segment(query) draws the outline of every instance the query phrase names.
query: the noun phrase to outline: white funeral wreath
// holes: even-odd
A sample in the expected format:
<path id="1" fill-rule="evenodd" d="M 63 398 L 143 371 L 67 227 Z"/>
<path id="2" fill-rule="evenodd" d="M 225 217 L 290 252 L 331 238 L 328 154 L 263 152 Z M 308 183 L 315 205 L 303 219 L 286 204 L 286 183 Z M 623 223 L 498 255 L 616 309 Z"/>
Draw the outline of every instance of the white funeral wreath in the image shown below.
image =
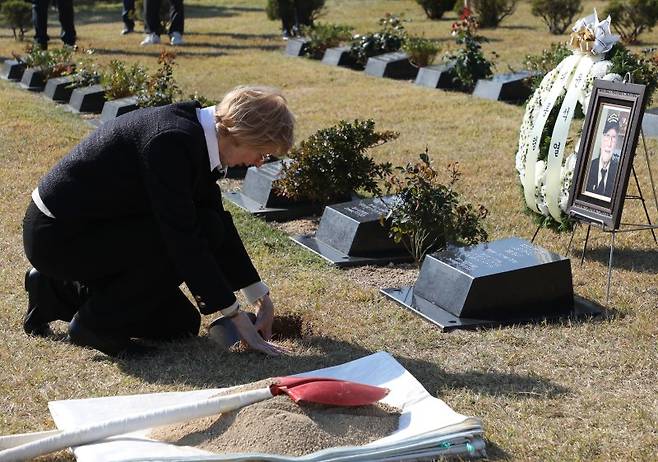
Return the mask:
<path id="1" fill-rule="evenodd" d="M 578 21 L 575 25 L 569 41 L 573 54 L 564 59 L 557 67 L 545 75 L 540 85 L 528 101 L 520 131 L 518 151 L 516 155 L 516 168 L 523 186 L 525 202 L 529 210 L 562 223 L 566 218 L 566 211 L 575 164 L 579 140 L 565 153 L 565 146 L 577 103 L 586 113 L 594 79 L 621 81 L 621 76 L 609 73 L 612 63 L 603 59 L 605 55 L 620 38 L 610 32 L 610 16 L 600 23 L 595 9 L 593 14 Z M 563 98 L 555 124 L 552 128 L 548 159 L 539 161 L 541 138 L 547 121 L 559 98 Z"/>

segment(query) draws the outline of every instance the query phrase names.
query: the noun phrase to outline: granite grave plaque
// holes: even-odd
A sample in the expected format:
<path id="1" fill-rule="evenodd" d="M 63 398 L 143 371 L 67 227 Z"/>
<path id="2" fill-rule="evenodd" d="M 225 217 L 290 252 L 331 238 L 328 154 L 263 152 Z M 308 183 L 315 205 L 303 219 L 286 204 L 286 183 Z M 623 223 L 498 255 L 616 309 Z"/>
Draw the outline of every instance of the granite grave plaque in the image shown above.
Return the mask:
<path id="1" fill-rule="evenodd" d="M 378 77 L 383 77 L 395 79 L 415 79 L 418 72 L 418 68 L 412 65 L 408 58 L 407 54 L 403 52 L 395 52 L 391 53 L 387 53 L 369 58 L 366 65 L 365 70 L 366 74 Z"/>
<path id="2" fill-rule="evenodd" d="M 338 66 L 343 66 L 353 68 L 360 68 L 353 57 L 350 52 L 351 48 L 350 46 L 344 46 L 338 47 L 328 48 L 325 52 L 322 59 L 322 63 L 329 65 Z"/>
<path id="3" fill-rule="evenodd" d="M 303 55 L 308 47 L 310 40 L 305 38 L 289 38 L 287 41 L 285 52 L 286 55 L 298 57 Z"/>
<path id="4" fill-rule="evenodd" d="M 4 60 L 2 67 L 2 72 L 0 76 L 5 79 L 15 81 L 20 81 L 24 72 L 26 68 L 26 65 L 16 60 Z"/>
<path id="5" fill-rule="evenodd" d="M 455 88 L 456 86 L 453 80 L 453 76 L 454 64 L 442 64 L 440 65 L 433 65 L 420 68 L 414 83 L 417 85 L 433 88 L 441 88 L 446 89 Z"/>
<path id="6" fill-rule="evenodd" d="M 102 123 L 109 121 L 121 115 L 132 111 L 138 109 L 137 100 L 137 96 L 128 96 L 130 97 L 120 98 L 106 102 L 103 106 L 100 121 Z"/>
<path id="7" fill-rule="evenodd" d="M 44 95 L 54 101 L 65 103 L 69 101 L 74 88 L 74 78 L 71 76 L 63 76 L 50 79 L 47 82 L 44 90 Z"/>
<path id="8" fill-rule="evenodd" d="M 69 103 L 69 106 L 76 112 L 101 113 L 103 106 L 105 103 L 105 89 L 100 85 L 92 85 L 92 86 L 77 88 L 73 90 Z"/>
<path id="9" fill-rule="evenodd" d="M 246 175 L 249 167 L 243 166 L 236 166 L 234 167 L 228 167 L 225 178 L 232 179 L 243 179 Z M 265 162 L 268 163 L 275 162 L 281 159 L 277 157 L 273 156 L 269 156 Z"/>
<path id="10" fill-rule="evenodd" d="M 411 256 L 401 243 L 396 243 L 388 234 L 389 227 L 381 224 L 380 220 L 387 215 L 390 203 L 395 199 L 391 195 L 383 198 L 373 198 L 357 200 L 344 203 L 327 206 L 324 210 L 319 227 L 315 235 L 296 236 L 291 239 L 339 267 L 381 264 L 386 264 L 390 262 L 411 261 Z"/>
<path id="11" fill-rule="evenodd" d="M 41 69 L 37 68 L 27 68 L 23 74 L 20 82 L 20 86 L 25 89 L 32 91 L 43 91 L 45 87 L 46 83 L 45 75 Z"/>
<path id="12" fill-rule="evenodd" d="M 570 260 L 522 239 L 512 237 L 496 241 L 463 248 L 454 248 L 425 257 L 415 286 L 398 289 L 381 289 L 384 294 L 444 329 L 463 328 L 501 325 L 565 317 L 591 316 L 601 313 L 596 304 L 574 296 Z"/>
<path id="13" fill-rule="evenodd" d="M 479 79 L 473 92 L 473 96 L 493 100 L 513 102 L 521 102 L 527 99 L 531 92 L 531 88 L 526 80 L 534 74 L 528 71 L 521 71 L 519 72 L 500 74 L 496 75 L 490 79 Z"/>
<path id="14" fill-rule="evenodd" d="M 282 176 L 283 162 L 289 162 L 289 159 L 264 164 L 260 167 L 249 167 L 241 191 L 229 192 L 222 194 L 226 199 L 244 210 L 268 220 L 288 220 L 320 213 L 323 207 L 319 204 L 304 202 L 297 202 L 275 194 L 273 183 Z"/>
<path id="15" fill-rule="evenodd" d="M 645 110 L 643 117 L 642 125 L 642 129 L 644 136 L 649 137 L 658 137 L 658 108 L 653 108 Z"/>

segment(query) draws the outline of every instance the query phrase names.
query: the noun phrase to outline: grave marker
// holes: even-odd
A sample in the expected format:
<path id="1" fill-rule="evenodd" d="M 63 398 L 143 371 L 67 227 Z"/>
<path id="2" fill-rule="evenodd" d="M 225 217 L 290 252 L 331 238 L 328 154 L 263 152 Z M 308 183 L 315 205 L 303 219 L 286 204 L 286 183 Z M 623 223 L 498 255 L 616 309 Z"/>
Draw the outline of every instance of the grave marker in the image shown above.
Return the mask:
<path id="1" fill-rule="evenodd" d="M 324 210 L 319 227 L 315 235 L 297 236 L 291 237 L 294 241 L 310 250 L 335 265 L 341 267 L 380 264 L 386 264 L 390 262 L 412 261 L 411 256 L 401 243 L 396 243 L 388 234 L 388 226 L 382 225 L 380 220 L 388 214 L 390 202 L 395 198 L 389 196 L 384 198 L 375 198 L 363 199 L 327 206 Z"/>
<path id="2" fill-rule="evenodd" d="M 463 248 L 452 248 L 426 257 L 415 285 L 399 289 L 381 289 L 384 294 L 445 330 L 459 328 L 502 325 L 566 317 L 592 316 L 600 313 L 599 307 L 593 303 L 575 296 L 573 290 L 570 260 L 524 240 L 515 237 Z"/>
<path id="3" fill-rule="evenodd" d="M 473 92 L 473 96 L 493 100 L 513 102 L 521 102 L 527 99 L 532 91 L 526 80 L 534 74 L 528 71 L 521 71 L 519 72 L 500 74 L 496 75 L 490 79 L 479 79 Z"/>
<path id="4" fill-rule="evenodd" d="M 418 72 L 418 68 L 412 65 L 408 58 L 407 54 L 403 52 L 395 52 L 391 53 L 387 53 L 369 58 L 366 65 L 365 70 L 366 74 L 378 77 L 383 77 L 395 79 L 415 79 Z"/>
<path id="5" fill-rule="evenodd" d="M 314 203 L 293 201 L 285 197 L 276 195 L 274 191 L 273 183 L 282 176 L 283 162 L 290 162 L 289 159 L 264 164 L 260 167 L 249 167 L 241 191 L 223 193 L 223 197 L 237 206 L 250 213 L 268 220 L 289 220 L 319 213 L 324 205 Z"/>

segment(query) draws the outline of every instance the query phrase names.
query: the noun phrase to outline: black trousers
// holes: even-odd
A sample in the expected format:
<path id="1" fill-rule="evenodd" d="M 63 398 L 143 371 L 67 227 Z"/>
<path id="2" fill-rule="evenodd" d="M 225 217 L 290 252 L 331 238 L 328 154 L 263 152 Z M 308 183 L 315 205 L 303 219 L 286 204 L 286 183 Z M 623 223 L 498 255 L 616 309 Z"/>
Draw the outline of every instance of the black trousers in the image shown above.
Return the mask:
<path id="1" fill-rule="evenodd" d="M 145 29 L 147 33 L 154 33 L 159 35 L 163 32 L 160 21 L 160 8 L 161 0 L 145 0 L 144 5 Z M 184 9 L 183 0 L 169 0 L 170 6 L 170 24 L 168 33 L 171 35 L 174 32 L 184 33 Z"/>
<path id="2" fill-rule="evenodd" d="M 59 319 L 70 321 L 76 310 L 82 323 L 111 335 L 156 339 L 171 339 L 198 334 L 200 323 L 199 311 L 178 288 L 182 281 L 168 255 L 156 224 L 151 217 L 129 217 L 119 220 L 78 223 L 48 218 L 32 202 L 27 209 L 23 225 L 25 255 L 35 268 L 48 277 L 57 305 Z M 223 252 L 223 225 L 218 212 L 211 209 L 197 209 L 203 234 L 220 267 L 235 290 L 241 289 L 241 281 L 233 280 L 230 261 L 220 258 Z"/>
<path id="3" fill-rule="evenodd" d="M 60 37 L 64 44 L 72 46 L 76 44 L 76 31 L 74 25 L 74 21 L 73 0 L 52 0 L 56 3 L 61 29 Z M 48 10 L 50 4 L 50 0 L 32 0 L 32 20 L 35 31 L 35 41 L 44 49 L 46 49 L 49 39 L 47 32 Z"/>
<path id="4" fill-rule="evenodd" d="M 124 23 L 127 28 L 133 30 L 135 23 L 134 19 L 135 11 L 135 0 L 123 0 L 122 19 Z"/>

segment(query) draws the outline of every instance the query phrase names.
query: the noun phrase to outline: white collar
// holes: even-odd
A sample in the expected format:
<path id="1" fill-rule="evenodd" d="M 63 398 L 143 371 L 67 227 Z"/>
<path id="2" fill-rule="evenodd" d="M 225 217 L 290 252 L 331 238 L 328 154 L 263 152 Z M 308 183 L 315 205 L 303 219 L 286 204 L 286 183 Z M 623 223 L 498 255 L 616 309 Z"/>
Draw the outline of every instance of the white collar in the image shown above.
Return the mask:
<path id="1" fill-rule="evenodd" d="M 220 161 L 218 143 L 218 137 L 215 126 L 215 105 L 200 109 L 196 109 L 197 117 L 203 129 L 205 137 L 209 157 L 210 169 L 212 171 L 216 168 L 222 171 L 222 166 Z"/>

